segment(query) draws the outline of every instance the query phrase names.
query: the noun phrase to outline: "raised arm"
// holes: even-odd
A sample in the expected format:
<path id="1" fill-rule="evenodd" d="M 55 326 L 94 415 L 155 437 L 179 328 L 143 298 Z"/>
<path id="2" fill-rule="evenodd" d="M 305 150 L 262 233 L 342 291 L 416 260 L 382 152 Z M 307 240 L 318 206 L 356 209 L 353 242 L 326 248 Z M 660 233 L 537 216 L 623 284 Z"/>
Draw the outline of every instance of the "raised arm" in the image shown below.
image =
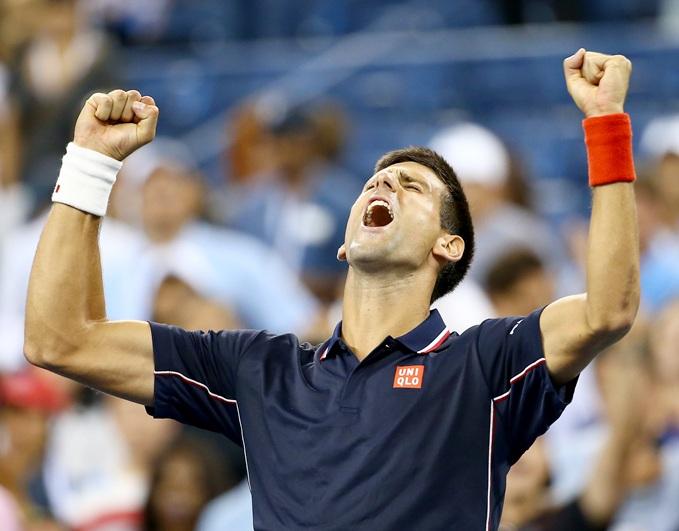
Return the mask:
<path id="1" fill-rule="evenodd" d="M 639 256 L 637 220 L 632 180 L 634 173 L 631 151 L 631 131 L 627 115 L 622 114 L 632 65 L 624 56 L 610 56 L 581 50 L 563 62 L 568 89 L 575 102 L 585 115 L 584 126 L 587 140 L 590 183 L 593 188 L 586 277 L 586 293 L 561 299 L 549 305 L 542 314 L 540 323 L 547 367 L 556 382 L 563 383 L 572 379 L 603 349 L 623 337 L 630 328 L 635 318 L 639 303 Z"/>
<path id="2" fill-rule="evenodd" d="M 153 99 L 133 91 L 124 92 L 120 90 L 105 94 L 96 94 L 88 99 L 77 121 L 74 138 L 75 146 L 70 146 L 55 191 L 55 201 L 40 239 L 31 273 L 26 308 L 24 353 L 29 362 L 53 371 L 105 392 L 148 405 L 153 402 L 153 353 L 150 329 L 148 323 L 131 321 L 111 322 L 106 317 L 98 239 L 101 221 L 113 180 L 122 160 L 139 147 L 151 141 L 155 134 L 158 110 Z"/>

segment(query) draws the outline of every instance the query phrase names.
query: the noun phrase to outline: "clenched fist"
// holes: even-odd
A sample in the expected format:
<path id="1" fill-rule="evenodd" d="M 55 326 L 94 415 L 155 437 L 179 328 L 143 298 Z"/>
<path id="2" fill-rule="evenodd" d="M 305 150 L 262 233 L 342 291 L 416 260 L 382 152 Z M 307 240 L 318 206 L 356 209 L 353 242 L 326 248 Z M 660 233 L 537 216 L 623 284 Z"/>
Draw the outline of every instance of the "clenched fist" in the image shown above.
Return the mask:
<path id="1" fill-rule="evenodd" d="M 607 55 L 599 53 L 586 51 L 581 48 L 573 55 L 564 60 L 564 72 L 568 90 L 579 109 L 588 117 L 617 113 L 623 112 L 624 101 L 627 93 L 632 66 L 631 62 L 625 57 L 621 55 Z"/>
<path id="2" fill-rule="evenodd" d="M 81 147 L 91 149 L 121 161 L 140 147 L 152 141 L 155 136 L 159 110 L 151 96 L 143 96 L 136 90 L 125 91 L 115 90 L 107 94 L 95 93 L 87 100 L 76 122 L 74 137 L 74 143 Z"/>

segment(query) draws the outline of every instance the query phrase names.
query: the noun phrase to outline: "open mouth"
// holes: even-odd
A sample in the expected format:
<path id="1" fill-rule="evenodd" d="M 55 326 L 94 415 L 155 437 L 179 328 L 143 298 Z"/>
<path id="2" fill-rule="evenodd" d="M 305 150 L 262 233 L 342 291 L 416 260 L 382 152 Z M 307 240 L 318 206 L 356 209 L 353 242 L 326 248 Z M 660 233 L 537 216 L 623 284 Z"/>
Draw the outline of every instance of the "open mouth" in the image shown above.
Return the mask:
<path id="1" fill-rule="evenodd" d="M 376 199 L 370 202 L 364 214 L 363 221 L 363 225 L 367 227 L 383 227 L 389 224 L 393 221 L 394 217 L 391 207 L 388 202 L 381 199 Z"/>

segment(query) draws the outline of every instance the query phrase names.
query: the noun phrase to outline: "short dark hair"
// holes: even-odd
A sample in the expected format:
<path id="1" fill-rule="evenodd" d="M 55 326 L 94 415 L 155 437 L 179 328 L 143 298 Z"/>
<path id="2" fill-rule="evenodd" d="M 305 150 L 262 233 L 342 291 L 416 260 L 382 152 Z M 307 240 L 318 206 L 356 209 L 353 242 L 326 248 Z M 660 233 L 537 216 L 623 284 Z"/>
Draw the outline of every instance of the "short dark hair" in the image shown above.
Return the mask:
<path id="1" fill-rule="evenodd" d="M 469 269 L 474 252 L 474 231 L 471 216 L 467 199 L 462 187 L 452 167 L 442 156 L 429 148 L 418 146 L 411 146 L 388 152 L 377 161 L 375 168 L 375 173 L 395 164 L 406 162 L 414 162 L 431 169 L 446 186 L 447 191 L 442 198 L 440 213 L 440 225 L 451 234 L 459 235 L 465 241 L 465 248 L 461 259 L 457 262 L 446 264 L 439 273 L 431 297 L 431 302 L 452 291 L 461 281 Z"/>

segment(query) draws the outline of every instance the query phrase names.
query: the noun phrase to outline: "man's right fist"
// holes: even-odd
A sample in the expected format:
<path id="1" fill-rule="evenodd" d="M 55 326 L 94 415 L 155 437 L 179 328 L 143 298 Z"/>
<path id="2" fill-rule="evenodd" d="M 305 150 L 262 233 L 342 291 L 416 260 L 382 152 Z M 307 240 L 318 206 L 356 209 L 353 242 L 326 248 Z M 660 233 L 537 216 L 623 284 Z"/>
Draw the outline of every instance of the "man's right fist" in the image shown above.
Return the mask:
<path id="1" fill-rule="evenodd" d="M 94 150 L 120 161 L 142 146 L 152 141 L 155 136 L 159 110 L 151 96 L 143 96 L 136 90 L 125 91 L 115 90 L 107 94 L 95 93 L 87 100 L 76 122 L 74 137 L 74 143 L 81 147 Z"/>

